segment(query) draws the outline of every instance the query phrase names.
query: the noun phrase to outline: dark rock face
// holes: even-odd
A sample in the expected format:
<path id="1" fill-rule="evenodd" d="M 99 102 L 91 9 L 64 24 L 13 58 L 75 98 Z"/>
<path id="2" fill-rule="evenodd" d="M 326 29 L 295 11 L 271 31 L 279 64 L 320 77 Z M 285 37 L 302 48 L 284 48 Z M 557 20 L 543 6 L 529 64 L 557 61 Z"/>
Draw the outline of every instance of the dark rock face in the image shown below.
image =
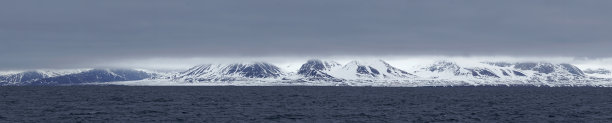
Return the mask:
<path id="1" fill-rule="evenodd" d="M 358 66 L 356 71 L 358 75 L 359 74 L 362 75 L 366 75 L 374 77 L 380 76 L 381 74 L 378 70 L 370 66 Z M 389 71 L 388 69 L 387 73 Z"/>
<path id="2" fill-rule="evenodd" d="M 367 67 L 363 66 L 358 66 L 357 71 L 356 69 L 357 73 L 362 74 L 370 74 L 370 72 L 369 72 Z"/>
<path id="3" fill-rule="evenodd" d="M 506 72 L 508 71 L 502 70 L 502 74 L 505 76 L 509 76 L 511 75 Z"/>
<path id="4" fill-rule="evenodd" d="M 499 78 L 499 76 L 488 70 L 477 70 L 477 72 L 481 75 L 485 76 L 489 76 Z"/>
<path id="5" fill-rule="evenodd" d="M 259 62 L 259 63 L 250 64 L 244 65 L 246 64 L 232 64 L 228 66 L 227 67 L 225 75 L 226 74 L 238 74 L 248 78 L 273 78 L 278 77 L 282 75 L 281 72 L 280 68 L 268 63 Z"/>
<path id="6" fill-rule="evenodd" d="M 573 65 L 569 64 L 561 64 L 559 65 L 563 66 L 564 69 L 571 73 L 575 75 L 584 76 L 585 74 L 584 72 L 577 67 Z"/>
<path id="7" fill-rule="evenodd" d="M 514 74 L 518 76 L 527 76 L 521 72 L 517 71 L 513 71 Z"/>
<path id="8" fill-rule="evenodd" d="M 110 70 L 104 69 L 94 69 L 79 73 L 47 78 L 40 79 L 32 82 L 31 85 L 46 85 L 79 84 L 83 83 L 102 82 L 125 81 L 140 80 L 152 77 L 154 75 L 144 72 L 135 70 L 121 69 L 114 69 Z"/>
<path id="9" fill-rule="evenodd" d="M 329 70 L 332 67 L 336 66 L 340 66 L 340 64 L 336 63 L 324 62 L 320 60 L 313 59 L 308 61 L 304 64 L 301 67 L 298 71 L 298 74 L 306 77 L 319 78 L 333 78 L 332 76 L 324 72 L 325 71 Z"/>
<path id="10" fill-rule="evenodd" d="M 378 70 L 372 67 L 369 67 L 372 73 L 372 74 L 379 75 L 380 73 Z M 389 69 L 388 71 L 390 71 Z"/>

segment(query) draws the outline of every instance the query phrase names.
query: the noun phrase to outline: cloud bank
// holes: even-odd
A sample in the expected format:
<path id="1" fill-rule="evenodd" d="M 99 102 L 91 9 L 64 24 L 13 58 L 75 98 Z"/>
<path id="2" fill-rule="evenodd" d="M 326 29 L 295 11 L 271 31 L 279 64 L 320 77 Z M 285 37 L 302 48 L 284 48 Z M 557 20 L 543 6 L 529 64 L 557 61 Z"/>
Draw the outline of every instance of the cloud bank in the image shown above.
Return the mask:
<path id="1" fill-rule="evenodd" d="M 403 1 L 399 0 L 379 1 L 355 0 L 319 0 L 297 1 L 275 0 L 241 1 L 214 0 L 200 1 L 133 0 L 129 1 L 117 0 L 92 1 L 70 0 L 37 1 L 10 0 L 0 2 L 0 69 L 26 69 L 49 68 L 86 67 L 105 66 L 108 62 L 159 59 L 178 59 L 205 58 L 229 57 L 234 58 L 249 57 L 253 58 L 288 57 L 380 56 L 498 56 L 529 57 L 566 57 L 603 59 L 612 57 L 612 34 L 612 16 L 608 13 L 611 9 L 612 1 L 602 0 L 572 1 L 559 0 L 511 1 Z"/>

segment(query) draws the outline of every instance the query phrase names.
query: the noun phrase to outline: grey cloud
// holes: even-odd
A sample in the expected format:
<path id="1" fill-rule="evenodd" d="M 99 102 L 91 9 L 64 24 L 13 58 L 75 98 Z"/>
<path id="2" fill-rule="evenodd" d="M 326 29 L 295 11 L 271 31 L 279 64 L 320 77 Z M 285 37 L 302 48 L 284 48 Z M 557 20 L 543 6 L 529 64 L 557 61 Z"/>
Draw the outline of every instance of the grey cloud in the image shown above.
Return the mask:
<path id="1" fill-rule="evenodd" d="M 340 55 L 478 55 L 611 57 L 612 17 L 609 13 L 612 1 L 602 0 L 570 1 L 556 0 L 512 1 L 431 1 L 427 0 L 419 1 L 391 0 L 380 1 L 362 0 L 318 0 L 298 1 L 276 0 L 241 1 L 223 0 L 192 1 L 188 0 L 177 1 L 155 0 L 110 0 L 98 1 L 64 0 L 45 1 L 41 0 L 11 0 L 0 2 L 0 58 L 0 69 L 19 69 L 47 67 L 89 66 L 94 62 L 109 60 L 160 57 L 258 56 L 299 55 L 319 56 Z"/>

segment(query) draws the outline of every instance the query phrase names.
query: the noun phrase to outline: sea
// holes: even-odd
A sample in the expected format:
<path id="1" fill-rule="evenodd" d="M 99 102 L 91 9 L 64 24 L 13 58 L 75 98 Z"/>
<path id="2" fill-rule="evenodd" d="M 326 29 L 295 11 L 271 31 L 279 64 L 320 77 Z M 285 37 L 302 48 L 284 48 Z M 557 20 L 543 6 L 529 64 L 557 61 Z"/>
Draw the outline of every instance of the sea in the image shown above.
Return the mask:
<path id="1" fill-rule="evenodd" d="M 0 122 L 216 122 L 259 122 L 263 123 L 286 122 L 308 123 L 317 122 L 343 123 L 398 122 L 612 122 L 612 88 L 588 87 L 333 87 L 311 86 L 175 86 L 6 86 L 0 88 Z"/>

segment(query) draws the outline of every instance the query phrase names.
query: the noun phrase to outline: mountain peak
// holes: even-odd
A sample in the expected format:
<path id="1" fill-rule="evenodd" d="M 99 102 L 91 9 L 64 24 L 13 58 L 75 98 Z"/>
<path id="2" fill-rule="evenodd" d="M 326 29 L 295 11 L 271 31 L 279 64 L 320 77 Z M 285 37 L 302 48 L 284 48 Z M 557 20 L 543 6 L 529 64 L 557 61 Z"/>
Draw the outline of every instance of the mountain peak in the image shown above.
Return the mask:
<path id="1" fill-rule="evenodd" d="M 224 70 L 223 70 L 225 74 L 231 75 L 232 74 L 236 74 L 249 78 L 273 78 L 278 77 L 282 74 L 279 67 L 275 66 L 275 65 L 264 62 L 254 62 L 250 63 L 237 63 L 228 65 Z"/>
<path id="2" fill-rule="evenodd" d="M 206 64 L 193 67 L 186 71 L 180 73 L 175 79 L 179 79 L 191 81 L 226 81 L 241 80 L 249 78 L 275 78 L 279 77 L 283 74 L 280 69 L 280 68 L 272 64 L 264 62 L 246 62 L 244 63 L 218 64 Z"/>
<path id="3" fill-rule="evenodd" d="M 339 75 L 345 77 L 343 78 L 363 79 L 367 78 L 368 79 L 375 79 L 392 78 L 401 79 L 412 78 L 415 76 L 405 71 L 404 71 L 392 66 L 386 62 L 382 60 L 357 61 L 356 60 L 350 62 L 341 68 L 345 71 L 344 74 L 337 74 Z"/>
<path id="4" fill-rule="evenodd" d="M 326 73 L 337 67 L 342 66 L 338 63 L 333 61 L 324 61 L 317 59 L 312 59 L 310 60 L 309 60 L 301 66 L 299 70 L 298 69 L 298 74 L 306 77 L 317 78 L 335 78 L 331 76 L 332 75 L 330 75 Z"/>

